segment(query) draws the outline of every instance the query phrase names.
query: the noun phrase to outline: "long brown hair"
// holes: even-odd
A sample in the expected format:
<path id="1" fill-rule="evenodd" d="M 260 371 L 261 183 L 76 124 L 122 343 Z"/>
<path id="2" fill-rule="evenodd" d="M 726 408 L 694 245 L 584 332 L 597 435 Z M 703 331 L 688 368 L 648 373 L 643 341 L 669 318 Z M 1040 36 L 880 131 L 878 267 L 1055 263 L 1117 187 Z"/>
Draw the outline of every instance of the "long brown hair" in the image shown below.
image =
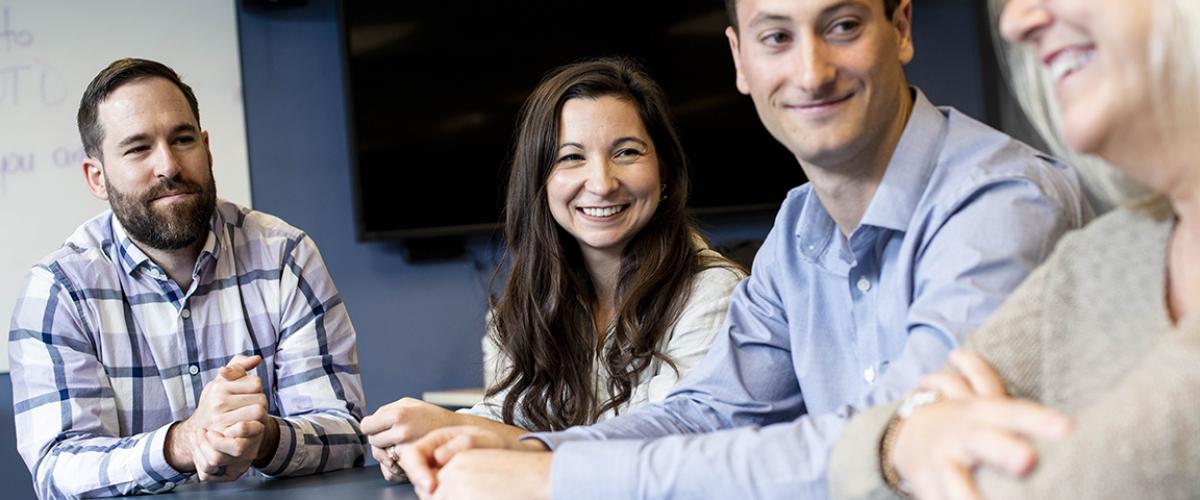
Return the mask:
<path id="1" fill-rule="evenodd" d="M 604 412 L 616 409 L 630 399 L 640 377 L 657 358 L 674 368 L 674 363 L 658 349 L 690 295 L 692 280 L 703 268 L 727 262 L 701 255 L 695 239 L 698 233 L 686 210 L 689 181 L 683 151 L 671 121 L 663 92 L 635 63 L 623 58 L 604 58 L 566 65 L 551 72 L 530 95 L 521 111 L 508 186 L 505 214 L 506 257 L 492 279 L 493 291 L 498 277 L 508 271 L 500 294 L 492 303 L 491 326 L 502 354 L 512 362 L 488 391 L 489 396 L 507 391 L 501 410 L 504 422 L 540 431 L 592 423 Z M 576 240 L 556 223 L 549 210 L 546 187 L 556 156 L 562 107 L 569 99 L 608 97 L 622 98 L 635 105 L 657 153 L 665 197 L 648 223 L 630 241 L 623 252 L 616 290 L 613 330 L 607 337 L 596 334 L 592 311 L 598 300 Z M 596 362 L 607 377 L 608 399 L 601 401 L 593 384 Z M 519 411 L 523 422 L 513 422 Z"/>

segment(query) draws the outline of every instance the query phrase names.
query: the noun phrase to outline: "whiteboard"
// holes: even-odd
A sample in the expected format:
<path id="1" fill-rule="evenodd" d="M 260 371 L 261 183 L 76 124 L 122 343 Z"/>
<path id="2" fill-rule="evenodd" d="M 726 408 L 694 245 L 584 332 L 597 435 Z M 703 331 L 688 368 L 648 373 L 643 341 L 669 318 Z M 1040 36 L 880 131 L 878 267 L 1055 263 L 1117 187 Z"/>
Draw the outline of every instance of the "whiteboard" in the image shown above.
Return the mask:
<path id="1" fill-rule="evenodd" d="M 85 186 L 81 165 L 84 155 L 74 119 L 81 95 L 92 78 L 112 61 L 126 56 L 157 60 L 175 69 L 198 97 L 202 129 L 208 130 L 219 197 L 250 206 L 250 190 L 235 0 L 198 1 L 194 0 L 0 0 L 0 224 L 4 237 L 0 249 L 0 308 L 6 331 L 23 279 L 31 266 L 60 246 L 81 223 L 108 208 L 107 203 L 93 198 Z M 8 372 L 7 335 L 0 344 L 0 372 Z"/>

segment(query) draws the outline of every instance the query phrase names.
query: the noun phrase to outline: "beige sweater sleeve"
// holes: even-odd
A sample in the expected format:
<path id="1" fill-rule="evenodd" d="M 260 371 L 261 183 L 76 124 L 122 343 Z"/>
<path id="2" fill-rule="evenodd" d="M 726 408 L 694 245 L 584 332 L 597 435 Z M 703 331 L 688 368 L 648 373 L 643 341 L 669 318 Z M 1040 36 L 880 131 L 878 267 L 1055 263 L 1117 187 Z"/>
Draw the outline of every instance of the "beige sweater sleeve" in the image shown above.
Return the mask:
<path id="1" fill-rule="evenodd" d="M 979 352 L 1001 375 L 1012 394 L 1031 399 L 1040 393 L 1039 380 L 1041 329 L 1045 291 L 1052 269 L 1052 265 L 1043 265 L 1036 270 L 1014 292 L 1007 302 L 978 330 L 968 337 L 966 347 Z M 855 499 L 882 499 L 899 498 L 890 491 L 883 478 L 880 457 L 880 446 L 883 433 L 900 402 L 893 403 L 864 411 L 852 418 L 842 433 L 831 454 L 829 474 L 830 491 L 834 498 Z M 1055 262 L 1052 256 L 1049 263 Z"/>
<path id="2" fill-rule="evenodd" d="M 1014 479 L 990 470 L 981 470 L 977 475 L 978 486 L 985 497 L 1001 499 L 1065 499 L 1069 498 L 1110 499 L 1142 498 L 1165 499 L 1192 499 L 1200 497 L 1200 432 L 1200 408 L 1195 399 L 1200 392 L 1200 327 L 1182 333 L 1176 332 L 1159 338 L 1149 354 L 1122 381 L 1074 416 L 1075 430 L 1067 441 L 1036 443 L 1040 460 L 1035 472 L 1023 479 Z"/>

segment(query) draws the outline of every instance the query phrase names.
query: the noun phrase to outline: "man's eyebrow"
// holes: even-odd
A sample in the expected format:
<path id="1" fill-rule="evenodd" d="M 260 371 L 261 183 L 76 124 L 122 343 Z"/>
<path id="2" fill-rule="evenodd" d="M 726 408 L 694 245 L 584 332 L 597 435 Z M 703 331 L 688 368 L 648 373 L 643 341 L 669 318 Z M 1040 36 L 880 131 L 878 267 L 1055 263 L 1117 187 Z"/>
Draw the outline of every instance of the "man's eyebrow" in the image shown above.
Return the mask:
<path id="1" fill-rule="evenodd" d="M 793 19 L 790 15 L 766 12 L 760 12 L 751 18 L 746 27 L 752 27 L 763 24 L 774 22 L 791 22 Z M 842 0 L 831 5 L 823 7 L 817 17 L 825 17 L 836 11 L 846 8 L 854 7 L 863 8 L 869 8 L 866 4 L 865 0 Z"/>
<path id="2" fill-rule="evenodd" d="M 762 12 L 760 12 L 751 18 L 747 23 L 747 27 L 754 27 L 758 25 L 772 22 L 791 21 L 791 16 Z"/>
<path id="3" fill-rule="evenodd" d="M 144 133 L 140 133 L 128 137 L 119 142 L 116 146 L 119 149 L 139 142 L 143 142 L 149 139 L 149 135 Z"/>
<path id="4" fill-rule="evenodd" d="M 196 133 L 198 130 L 196 126 L 192 124 L 188 123 L 182 123 L 175 126 L 170 130 L 170 135 L 175 135 L 186 132 Z"/>

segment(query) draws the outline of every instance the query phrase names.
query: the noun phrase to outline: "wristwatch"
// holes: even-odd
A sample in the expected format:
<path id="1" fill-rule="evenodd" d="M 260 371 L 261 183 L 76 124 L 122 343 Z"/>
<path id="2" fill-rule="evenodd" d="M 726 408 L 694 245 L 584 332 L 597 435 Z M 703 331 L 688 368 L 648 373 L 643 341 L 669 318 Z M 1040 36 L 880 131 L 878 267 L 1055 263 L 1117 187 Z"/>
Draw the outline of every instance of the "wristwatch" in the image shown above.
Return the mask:
<path id="1" fill-rule="evenodd" d="M 879 454 L 881 470 L 886 483 L 891 490 L 902 498 L 912 498 L 912 493 L 906 482 L 901 478 L 890 458 L 891 450 L 898 434 L 898 430 L 902 423 L 918 408 L 937 402 L 941 400 L 941 394 L 936 391 L 923 389 L 911 393 L 900 405 L 888 423 L 881 440 Z"/>

